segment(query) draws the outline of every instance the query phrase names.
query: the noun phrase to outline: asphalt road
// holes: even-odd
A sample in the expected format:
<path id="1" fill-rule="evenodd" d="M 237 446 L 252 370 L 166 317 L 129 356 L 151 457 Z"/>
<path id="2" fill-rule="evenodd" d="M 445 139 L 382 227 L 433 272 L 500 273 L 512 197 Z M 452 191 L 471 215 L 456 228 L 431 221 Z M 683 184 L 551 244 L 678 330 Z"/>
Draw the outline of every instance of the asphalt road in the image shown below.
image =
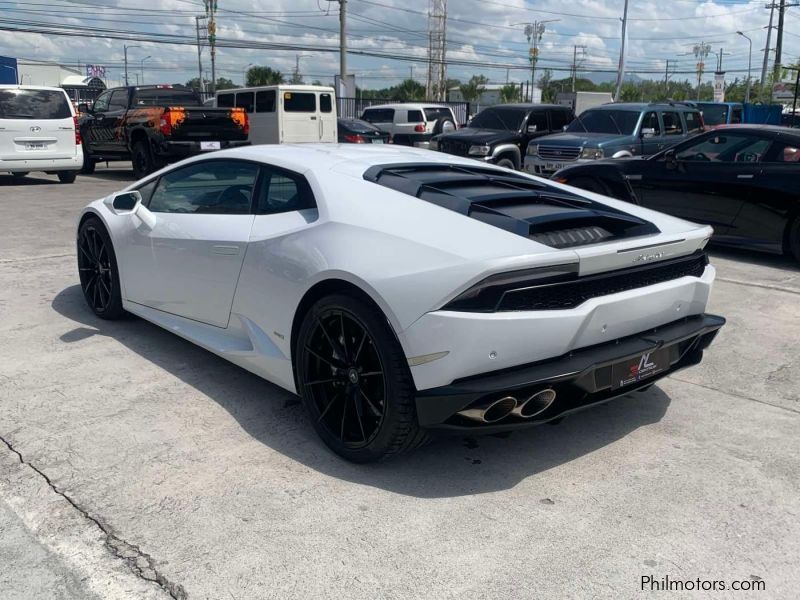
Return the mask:
<path id="1" fill-rule="evenodd" d="M 93 317 L 83 303 L 76 272 L 73 240 L 76 214 L 86 202 L 125 185 L 131 174 L 120 168 L 99 168 L 96 174 L 62 186 L 51 176 L 32 176 L 21 186 L 0 174 L 0 562 L 0 595 L 5 600 L 21 598 L 364 598 L 642 598 L 641 578 L 763 583 L 765 592 L 706 591 L 682 597 L 737 598 L 796 598 L 800 577 L 800 276 L 798 266 L 782 258 L 713 250 L 718 277 L 710 310 L 729 320 L 701 365 L 668 378 L 650 390 L 509 438 L 444 439 L 409 456 L 380 465 L 358 466 L 343 462 L 322 447 L 293 396 L 142 320 L 104 322 Z"/>

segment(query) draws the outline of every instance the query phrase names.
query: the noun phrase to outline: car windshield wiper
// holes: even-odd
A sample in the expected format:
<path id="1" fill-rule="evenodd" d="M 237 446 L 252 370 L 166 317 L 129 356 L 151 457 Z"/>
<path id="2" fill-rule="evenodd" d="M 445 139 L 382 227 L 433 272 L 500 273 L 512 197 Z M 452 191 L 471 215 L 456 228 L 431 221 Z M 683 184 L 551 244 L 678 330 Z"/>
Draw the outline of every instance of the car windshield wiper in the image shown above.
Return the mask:
<path id="1" fill-rule="evenodd" d="M 590 133 L 588 129 L 585 125 L 582 119 L 579 115 L 575 115 L 575 119 L 578 123 L 583 128 L 586 133 Z"/>
<path id="2" fill-rule="evenodd" d="M 621 135 L 624 133 L 611 113 L 609 113 L 609 117 L 614 125 L 617 129 L 618 133 Z"/>

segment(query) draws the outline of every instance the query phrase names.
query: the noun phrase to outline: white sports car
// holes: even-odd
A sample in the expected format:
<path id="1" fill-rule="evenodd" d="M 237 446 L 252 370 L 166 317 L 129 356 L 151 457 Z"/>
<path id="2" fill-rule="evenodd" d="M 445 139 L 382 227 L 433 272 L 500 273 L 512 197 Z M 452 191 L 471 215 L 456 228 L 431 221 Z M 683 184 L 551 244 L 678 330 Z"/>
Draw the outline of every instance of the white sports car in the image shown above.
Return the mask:
<path id="1" fill-rule="evenodd" d="M 195 157 L 169 167 L 88 206 L 81 215 L 77 235 L 78 266 L 84 296 L 97 317 L 112 319 L 133 312 L 302 397 L 315 428 L 329 448 L 352 461 L 370 461 L 411 449 L 436 429 L 478 433 L 511 430 L 557 419 L 570 412 L 652 385 L 656 379 L 698 362 L 725 319 L 704 313 L 715 272 L 703 250 L 712 233 L 710 229 L 616 200 L 472 160 L 409 148 L 324 145 L 252 146 Z"/>

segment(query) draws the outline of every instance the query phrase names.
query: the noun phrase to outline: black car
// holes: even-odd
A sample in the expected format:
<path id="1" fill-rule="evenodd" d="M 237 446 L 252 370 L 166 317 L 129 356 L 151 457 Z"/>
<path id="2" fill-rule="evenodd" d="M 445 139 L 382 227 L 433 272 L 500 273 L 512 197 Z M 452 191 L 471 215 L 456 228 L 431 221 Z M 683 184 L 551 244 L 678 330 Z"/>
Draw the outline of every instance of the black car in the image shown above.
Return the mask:
<path id="1" fill-rule="evenodd" d="M 759 125 L 736 125 L 723 127 L 699 135 L 646 159 L 606 160 L 572 166 L 561 170 L 552 176 L 556 181 L 624 200 L 692 221 L 712 225 L 715 231 L 713 241 L 777 253 L 788 253 L 800 261 L 800 132 L 789 128 Z"/>
<path id="2" fill-rule="evenodd" d="M 377 127 L 366 121 L 358 119 L 339 118 L 337 122 L 338 124 L 338 143 L 370 143 L 383 144 L 391 142 L 389 133 L 382 131 Z"/>
<path id="3" fill-rule="evenodd" d="M 434 137 L 435 148 L 446 153 L 474 158 L 509 168 L 520 169 L 529 141 L 536 138 L 560 131 L 574 119 L 574 113 L 570 107 L 558 105 L 534 104 L 505 104 L 483 109 L 466 127 L 450 133 L 444 133 Z"/>

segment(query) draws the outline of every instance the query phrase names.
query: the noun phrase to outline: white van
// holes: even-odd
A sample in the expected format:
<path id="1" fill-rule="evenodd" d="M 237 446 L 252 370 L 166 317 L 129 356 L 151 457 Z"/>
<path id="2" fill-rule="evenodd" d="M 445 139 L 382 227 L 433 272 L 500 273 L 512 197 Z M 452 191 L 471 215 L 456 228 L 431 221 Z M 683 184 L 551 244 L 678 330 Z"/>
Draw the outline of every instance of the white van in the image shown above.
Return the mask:
<path id="1" fill-rule="evenodd" d="M 337 115 L 334 88 L 322 86 L 281 84 L 259 87 L 232 89 L 216 92 L 216 107 L 242 107 L 248 113 L 250 128 L 249 139 L 252 144 L 268 144 L 324 142 L 335 143 L 337 139 Z"/>
<path id="2" fill-rule="evenodd" d="M 60 88 L 13 85 L 0 85 L 0 172 L 9 172 L 18 177 L 23 177 L 31 171 L 41 171 L 57 174 L 61 183 L 73 183 L 83 163 L 83 154 L 75 110 L 65 91 Z"/>

